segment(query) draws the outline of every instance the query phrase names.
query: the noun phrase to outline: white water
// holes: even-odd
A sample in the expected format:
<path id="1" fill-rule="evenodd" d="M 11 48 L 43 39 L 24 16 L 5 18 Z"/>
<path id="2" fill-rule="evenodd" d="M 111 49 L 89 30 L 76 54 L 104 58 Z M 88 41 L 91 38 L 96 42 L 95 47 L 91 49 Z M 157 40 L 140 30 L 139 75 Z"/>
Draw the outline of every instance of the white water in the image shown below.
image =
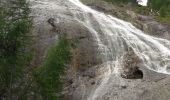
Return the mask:
<path id="1" fill-rule="evenodd" d="M 137 0 L 138 4 L 143 6 L 147 6 L 148 0 Z"/>
<path id="2" fill-rule="evenodd" d="M 80 22 L 90 30 L 98 43 L 99 47 L 99 49 L 103 52 L 105 56 L 103 60 L 106 61 L 112 60 L 115 61 L 122 57 L 123 53 L 125 53 L 127 48 L 128 47 L 132 48 L 136 54 L 137 55 L 142 59 L 144 65 L 151 70 L 161 73 L 170 74 L 170 72 L 166 69 L 170 68 L 170 41 L 163 39 L 154 37 L 147 35 L 138 29 L 133 26 L 132 24 L 116 18 L 111 16 L 112 15 L 106 15 L 103 13 L 94 10 L 81 3 L 79 0 L 68 0 L 71 2 L 80 9 L 83 13 L 81 13 L 73 12 L 75 16 L 74 16 L 76 20 Z M 84 18 L 80 19 L 80 16 Z M 98 23 L 96 24 L 94 26 L 94 23 Z"/>
<path id="3" fill-rule="evenodd" d="M 109 82 L 108 82 L 110 78 L 114 74 L 120 73 L 118 71 L 118 70 L 120 66 L 120 60 L 129 47 L 132 48 L 136 55 L 142 60 L 141 64 L 149 69 L 159 73 L 170 74 L 170 41 L 163 39 L 154 37 L 147 35 L 143 32 L 136 28 L 130 23 L 124 21 L 97 11 L 90 8 L 83 4 L 78 0 L 69 0 L 73 5 L 77 7 L 80 11 L 75 12 L 77 11 L 71 12 L 74 14 L 74 18 L 79 22 L 83 24 L 86 28 L 87 27 L 94 37 L 99 46 L 99 50 L 103 56 L 103 63 L 111 61 L 113 63 L 108 63 L 107 68 L 109 69 L 107 73 L 105 73 L 104 78 L 103 78 L 101 83 L 88 98 L 88 100 L 95 100 L 104 94 L 104 91 L 107 91 L 107 86 Z"/>
<path id="4" fill-rule="evenodd" d="M 113 76 L 119 75 L 119 68 L 121 68 L 121 59 L 123 55 L 127 52 L 127 48 L 132 48 L 136 54 L 136 55 L 140 57 L 141 61 L 141 65 L 153 71 L 166 74 L 170 74 L 170 41 L 163 39 L 154 37 L 147 35 L 133 26 L 133 25 L 129 23 L 106 14 L 99 12 L 88 7 L 83 4 L 78 0 L 30 0 L 32 3 L 32 8 L 36 17 L 35 16 L 36 26 L 41 26 L 41 22 L 47 23 L 46 22 L 47 18 L 53 17 L 57 19 L 59 15 L 63 19 L 58 21 L 67 21 L 67 17 L 68 18 L 76 23 L 79 23 L 83 25 L 88 28 L 91 33 L 96 41 L 98 45 L 98 49 L 102 56 L 103 63 L 104 67 L 102 67 L 101 73 L 103 78 L 95 79 L 100 82 L 92 86 L 94 87 L 89 87 L 81 77 L 77 80 L 81 80 L 80 86 L 82 91 L 76 90 L 80 93 L 74 93 L 78 96 L 81 95 L 80 99 L 72 99 L 75 100 L 103 100 L 104 95 L 111 91 L 116 91 L 112 84 L 121 85 L 126 83 L 122 79 L 118 79 Z M 130 94 L 129 95 L 125 92 L 121 95 L 127 97 L 132 94 L 133 96 L 136 95 L 138 88 L 134 91 L 130 91 L 134 89 L 133 84 L 134 80 L 131 87 L 127 90 Z M 46 24 L 42 27 L 39 28 L 41 29 L 46 28 Z M 107 100 L 117 100 L 112 98 Z M 126 100 L 124 99 L 116 99 L 119 100 Z M 132 100 L 139 100 L 137 99 L 129 99 Z M 111 97 L 113 95 L 107 94 Z M 122 92 L 121 88 L 119 92 Z M 147 82 L 144 84 L 148 84 Z M 76 87 L 76 89 L 78 88 L 80 87 Z M 159 92 L 161 95 L 160 91 Z"/>

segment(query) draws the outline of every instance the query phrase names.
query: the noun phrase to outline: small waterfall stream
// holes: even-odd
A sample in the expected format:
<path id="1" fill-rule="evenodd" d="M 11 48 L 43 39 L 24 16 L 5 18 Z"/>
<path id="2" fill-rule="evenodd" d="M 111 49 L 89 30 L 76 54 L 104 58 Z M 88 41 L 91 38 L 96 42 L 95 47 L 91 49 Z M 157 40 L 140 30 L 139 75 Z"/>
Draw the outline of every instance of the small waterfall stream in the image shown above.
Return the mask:
<path id="1" fill-rule="evenodd" d="M 127 52 L 128 48 L 132 49 L 134 51 L 135 55 L 137 55 L 141 61 L 140 63 L 144 66 L 148 68 L 148 69 L 159 73 L 170 74 L 170 41 L 163 39 L 150 36 L 146 34 L 140 30 L 136 28 L 130 23 L 116 18 L 110 15 L 105 14 L 92 9 L 87 6 L 83 4 L 78 0 L 68 0 L 80 10 L 78 11 L 74 11 L 72 12 L 74 16 L 75 20 L 76 20 L 89 29 L 96 41 L 98 45 L 98 49 L 102 55 L 102 57 L 103 63 L 107 63 L 108 72 L 106 72 L 100 84 L 93 92 L 88 98 L 88 100 L 98 100 L 97 98 L 103 95 L 105 90 L 106 91 L 108 90 L 107 86 L 112 75 L 119 74 L 119 69 L 121 65 L 121 60 L 124 54 Z"/>

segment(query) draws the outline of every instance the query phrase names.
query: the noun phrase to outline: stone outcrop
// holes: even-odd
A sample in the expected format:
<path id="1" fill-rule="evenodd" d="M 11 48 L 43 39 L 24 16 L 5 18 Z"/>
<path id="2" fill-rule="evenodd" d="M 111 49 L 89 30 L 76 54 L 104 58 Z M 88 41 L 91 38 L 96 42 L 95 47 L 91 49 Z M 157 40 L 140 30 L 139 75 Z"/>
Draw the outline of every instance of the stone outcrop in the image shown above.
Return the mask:
<path id="1" fill-rule="evenodd" d="M 143 75 L 142 71 L 139 70 L 139 66 L 138 66 L 140 62 L 140 59 L 139 58 L 135 53 L 132 48 L 128 48 L 128 49 L 127 53 L 125 53 L 122 59 L 122 62 L 121 75 L 123 78 L 132 79 L 136 79 L 144 77 L 143 76 Z"/>
<path id="2" fill-rule="evenodd" d="M 98 64 L 102 61 L 101 60 L 100 58 L 96 56 L 98 54 L 97 49 L 97 45 L 92 35 L 85 26 L 75 20 L 73 15 L 67 8 L 67 6 L 65 6 L 61 7 L 57 5 L 62 5 L 62 2 L 65 2 L 66 5 L 66 1 L 60 1 L 62 0 L 54 1 L 43 1 L 45 0 L 39 1 L 32 1 L 30 2 L 30 6 L 32 11 L 31 16 L 33 16 L 34 20 L 33 21 L 33 32 L 35 36 L 35 41 L 34 45 L 38 53 L 36 53 L 35 61 L 35 65 L 37 65 L 42 62 L 42 60 L 46 54 L 46 53 L 51 46 L 57 42 L 58 38 L 61 35 L 65 33 L 67 34 L 67 38 L 70 40 L 73 47 L 71 51 L 72 51 L 72 55 L 70 56 L 74 59 L 72 63 L 72 64 L 80 70 L 78 71 L 87 69 L 87 68 Z M 53 7 L 55 7 L 55 11 L 54 9 Z M 55 5 L 52 4 L 55 3 Z"/>
<path id="3" fill-rule="evenodd" d="M 32 12 L 31 14 L 34 18 L 34 24 L 33 31 L 35 35 L 35 42 L 34 46 L 36 47 L 37 51 L 35 60 L 37 65 L 42 62 L 43 57 L 45 56 L 46 52 L 53 44 L 57 42 L 59 35 L 63 33 L 67 33 L 68 39 L 73 40 L 73 48 L 71 57 L 73 57 L 71 65 L 68 67 L 67 76 L 68 79 L 64 91 L 63 95 L 67 95 L 65 100 L 87 100 L 88 96 L 94 93 L 96 88 L 102 84 L 102 79 L 107 73 L 109 69 L 105 71 L 107 66 L 103 65 L 101 66 L 102 68 L 98 67 L 88 68 L 101 63 L 101 58 L 96 56 L 98 53 L 97 46 L 90 32 L 81 24 L 76 21 L 73 16 L 66 7 L 70 5 L 65 2 L 68 0 L 31 0 L 30 4 Z M 155 72 L 151 71 L 144 67 L 139 65 L 140 60 L 133 50 L 129 49 L 127 53 L 123 56 L 122 61 L 122 77 L 117 76 L 113 74 L 109 79 L 109 85 L 104 85 L 104 90 L 108 91 L 101 91 L 103 95 L 96 100 L 115 100 L 113 99 L 122 100 L 170 100 L 170 86 L 169 82 L 170 78 L 166 75 L 159 74 Z M 113 9 L 101 7 L 99 6 L 95 7 L 91 4 L 92 7 L 101 11 L 109 13 L 111 10 L 112 14 L 118 14 L 113 11 L 119 9 Z M 142 17 L 140 21 L 144 23 L 148 22 L 148 17 Z M 73 69 L 77 72 L 77 68 L 81 69 L 77 75 L 73 76 Z M 143 30 L 148 29 L 148 34 L 151 28 L 143 28 L 143 25 L 141 25 Z M 135 19 L 136 15 L 132 12 L 129 12 Z M 127 17 L 126 14 L 119 14 L 122 16 Z M 148 27 L 149 23 L 145 26 Z M 116 11 L 120 13 L 122 12 Z"/>

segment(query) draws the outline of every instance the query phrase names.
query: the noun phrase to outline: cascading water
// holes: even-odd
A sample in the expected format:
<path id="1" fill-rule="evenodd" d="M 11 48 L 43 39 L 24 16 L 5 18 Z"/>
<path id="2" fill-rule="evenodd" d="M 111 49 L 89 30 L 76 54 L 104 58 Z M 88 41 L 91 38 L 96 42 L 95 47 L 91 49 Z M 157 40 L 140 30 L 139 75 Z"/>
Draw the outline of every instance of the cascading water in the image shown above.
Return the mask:
<path id="1" fill-rule="evenodd" d="M 137 0 L 138 4 L 143 6 L 147 6 L 148 0 Z"/>
<path id="2" fill-rule="evenodd" d="M 137 80 L 130 82 L 119 77 L 121 69 L 123 65 L 122 60 L 124 56 L 129 50 L 133 51 L 136 56 L 140 59 L 140 64 L 145 67 L 152 71 L 165 74 L 170 74 L 170 41 L 163 39 L 154 37 L 147 35 L 138 29 L 133 26 L 132 24 L 103 13 L 94 10 L 83 4 L 78 0 L 30 0 L 32 3 L 33 14 L 35 17 L 35 24 L 38 28 L 38 32 L 45 32 L 41 30 L 43 29 L 47 30 L 47 25 L 46 20 L 52 17 L 56 19 L 61 17 L 61 21 L 73 21 L 80 24 L 88 29 L 92 35 L 94 39 L 98 45 L 98 49 L 100 54 L 98 56 L 102 57 L 102 67 L 100 71 L 99 76 L 96 75 L 93 79 L 96 83 L 91 86 L 91 83 L 89 82 L 90 85 L 87 85 L 87 80 L 80 75 L 76 80 L 75 85 L 76 83 L 76 90 L 70 91 L 73 98 L 72 100 L 146 100 L 146 99 L 138 99 L 141 98 L 136 96 L 136 94 L 143 94 L 138 86 L 149 88 L 154 84 L 148 85 L 148 82 L 140 82 L 143 80 Z M 123 91 L 119 88 L 123 85 L 124 89 L 125 88 L 124 84 L 128 86 L 128 88 Z M 104 97 L 108 97 L 110 99 L 104 99 Z M 156 100 L 162 100 L 161 98 Z M 168 99 L 162 99 L 165 100 L 170 100 Z M 73 97 L 75 93 L 75 98 Z M 147 100 L 151 100 L 152 99 L 147 99 Z M 162 88 L 160 84 L 161 89 Z M 169 95 L 169 93 L 166 94 Z"/>
<path id="3" fill-rule="evenodd" d="M 163 39 L 154 37 L 147 35 L 138 29 L 133 26 L 132 24 L 116 18 L 97 11 L 90 8 L 81 3 L 79 0 L 68 0 L 80 10 L 77 12 L 73 11 L 74 17 L 77 21 L 81 23 L 86 27 L 87 27 L 94 37 L 95 38 L 99 48 L 100 53 L 103 55 L 103 63 L 107 63 L 106 68 L 108 68 L 108 70 L 105 74 L 99 86 L 89 95 L 88 100 L 98 100 L 101 96 L 105 94 L 104 91 L 107 91 L 108 88 L 107 88 L 109 81 L 113 74 L 119 74 L 119 68 L 121 65 L 121 59 L 126 52 L 127 52 L 127 48 L 131 48 L 141 61 L 141 64 L 149 69 L 159 73 L 170 74 L 170 41 Z"/>
<path id="4" fill-rule="evenodd" d="M 99 47 L 99 50 L 105 55 L 103 59 L 103 61 L 116 61 L 120 59 L 126 51 L 128 47 L 132 48 L 136 55 L 138 55 L 142 61 L 143 65 L 145 65 L 148 69 L 161 73 L 170 74 L 169 67 L 170 69 L 170 41 L 163 39 L 154 37 L 147 35 L 138 29 L 133 26 L 132 24 L 116 18 L 111 16 L 112 15 L 106 15 L 103 13 L 94 10 L 84 5 L 78 0 L 68 0 L 77 6 L 82 12 L 82 13 L 73 12 L 75 16 L 74 17 L 77 21 L 81 23 L 89 29 L 92 33 L 98 43 Z M 96 22 L 98 26 L 96 28 L 96 23 L 94 26 L 94 22 Z"/>

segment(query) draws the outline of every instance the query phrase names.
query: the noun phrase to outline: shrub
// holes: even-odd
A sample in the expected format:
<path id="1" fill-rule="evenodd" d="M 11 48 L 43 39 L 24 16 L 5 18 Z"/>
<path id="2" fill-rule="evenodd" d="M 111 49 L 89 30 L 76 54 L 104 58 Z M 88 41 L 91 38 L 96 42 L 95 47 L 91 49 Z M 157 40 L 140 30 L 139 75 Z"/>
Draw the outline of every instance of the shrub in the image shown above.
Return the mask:
<path id="1" fill-rule="evenodd" d="M 161 7 L 159 12 L 161 17 L 165 17 L 167 13 L 166 12 L 166 8 L 165 7 Z"/>
<path id="2" fill-rule="evenodd" d="M 29 10 L 25 0 L 17 0 L 13 1 L 8 0 L 4 2 L 0 8 L 0 99 L 6 98 L 7 99 L 14 99 L 20 91 L 16 91 L 20 88 L 21 81 L 24 77 L 23 76 L 23 71 L 26 66 L 25 65 L 26 61 L 27 63 L 28 52 L 30 51 L 26 50 L 30 42 L 29 32 L 31 25 L 31 21 L 29 17 L 28 18 Z"/>
<path id="3" fill-rule="evenodd" d="M 63 80 L 64 72 L 65 74 L 66 64 L 67 64 L 69 60 L 70 50 L 70 46 L 68 40 L 67 40 L 65 35 L 63 36 L 62 36 L 56 46 L 52 47 L 49 51 L 44 61 L 41 66 L 37 68 L 34 74 L 35 74 L 36 86 L 38 88 L 39 92 L 36 91 L 36 93 L 40 93 L 39 96 L 43 98 L 45 100 L 61 100 L 59 95 L 62 89 Z"/>

